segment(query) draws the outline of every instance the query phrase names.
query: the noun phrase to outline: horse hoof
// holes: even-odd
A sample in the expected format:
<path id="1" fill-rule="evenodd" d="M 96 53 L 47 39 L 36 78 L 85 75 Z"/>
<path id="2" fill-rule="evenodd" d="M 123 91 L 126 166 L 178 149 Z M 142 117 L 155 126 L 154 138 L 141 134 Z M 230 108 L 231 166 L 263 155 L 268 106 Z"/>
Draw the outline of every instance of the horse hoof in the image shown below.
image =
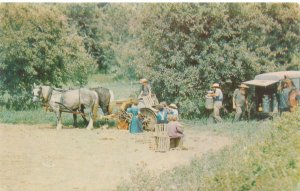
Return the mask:
<path id="1" fill-rule="evenodd" d="M 62 125 L 58 125 L 57 128 L 57 130 L 61 130 L 62 129 Z"/>
<path id="2" fill-rule="evenodd" d="M 87 127 L 87 130 L 92 130 L 94 128 L 92 127 Z"/>

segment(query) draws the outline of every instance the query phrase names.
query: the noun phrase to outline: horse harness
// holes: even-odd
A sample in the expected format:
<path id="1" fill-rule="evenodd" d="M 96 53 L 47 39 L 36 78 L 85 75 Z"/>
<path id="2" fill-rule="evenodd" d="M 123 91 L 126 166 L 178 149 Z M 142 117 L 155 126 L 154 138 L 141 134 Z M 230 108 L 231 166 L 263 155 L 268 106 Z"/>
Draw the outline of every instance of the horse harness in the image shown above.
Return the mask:
<path id="1" fill-rule="evenodd" d="M 49 99 L 50 101 L 52 96 L 53 90 L 50 86 L 49 88 L 49 92 L 46 98 L 44 99 L 43 100 L 43 106 L 44 106 L 46 111 L 52 111 L 51 106 L 50 108 Z"/>
<path id="2" fill-rule="evenodd" d="M 43 98 L 42 104 L 46 111 L 51 111 L 49 112 L 53 111 L 53 110 L 50 105 L 49 102 L 50 101 L 53 94 L 53 90 L 55 90 L 51 87 L 49 87 L 49 92 L 46 98 L 44 100 Z M 54 103 L 58 104 L 68 110 L 68 112 L 75 114 L 79 114 L 84 116 L 86 115 L 82 112 L 81 112 L 83 108 L 82 108 L 80 92 L 80 87 L 79 90 L 79 95 L 78 93 L 79 99 L 79 106 L 78 111 L 73 111 L 60 102 L 56 102 Z M 63 93 L 69 90 L 54 89 L 57 91 L 62 94 Z M 59 110 L 62 111 L 62 109 Z"/>

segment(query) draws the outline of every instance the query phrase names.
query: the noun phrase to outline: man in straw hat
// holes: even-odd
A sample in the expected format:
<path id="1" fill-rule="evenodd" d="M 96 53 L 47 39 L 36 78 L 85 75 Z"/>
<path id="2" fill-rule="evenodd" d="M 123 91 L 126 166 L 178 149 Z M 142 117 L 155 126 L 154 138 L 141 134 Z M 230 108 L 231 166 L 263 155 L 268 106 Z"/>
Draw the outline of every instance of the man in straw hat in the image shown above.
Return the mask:
<path id="1" fill-rule="evenodd" d="M 239 121 L 241 117 L 242 113 L 244 113 L 246 108 L 248 104 L 247 97 L 247 89 L 250 87 L 246 86 L 248 85 L 242 84 L 238 86 L 240 88 L 235 89 L 235 90 L 233 94 L 233 109 L 237 110 L 235 116 L 234 121 Z"/>
<path id="2" fill-rule="evenodd" d="M 218 83 L 214 83 L 212 86 L 214 93 L 210 94 L 210 96 L 212 96 L 214 100 L 213 105 L 214 105 L 213 110 L 209 117 L 208 122 L 213 122 L 215 120 L 217 122 L 221 122 L 223 121 L 221 117 L 220 116 L 220 110 L 222 106 L 223 96 L 223 94 Z"/>

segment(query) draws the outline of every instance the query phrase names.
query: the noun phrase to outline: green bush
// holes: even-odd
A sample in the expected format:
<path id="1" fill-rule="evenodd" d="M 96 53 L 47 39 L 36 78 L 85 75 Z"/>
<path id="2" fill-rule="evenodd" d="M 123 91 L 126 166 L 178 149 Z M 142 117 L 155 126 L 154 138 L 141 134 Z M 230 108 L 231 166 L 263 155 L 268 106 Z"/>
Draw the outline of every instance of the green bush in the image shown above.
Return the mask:
<path id="1" fill-rule="evenodd" d="M 13 91 L 7 92 L 9 91 L 3 91 L 5 92 L 1 95 L 0 93 L 0 105 L 5 108 L 9 110 L 25 110 L 37 108 L 35 107 L 37 106 L 32 103 L 32 95 L 28 92 L 23 92 Z"/>
<path id="2" fill-rule="evenodd" d="M 50 124 L 54 127 L 56 126 L 57 120 L 55 113 L 51 112 L 46 112 L 45 110 L 41 109 L 39 105 L 34 105 L 40 109 L 34 109 L 28 110 L 18 111 L 3 109 L 0 108 L 0 123 L 24 124 L 34 124 L 32 125 L 41 124 Z M 94 123 L 94 128 L 98 128 L 104 125 L 108 125 L 111 128 L 116 126 L 116 121 L 112 120 L 106 120 L 102 119 L 100 120 L 96 120 Z M 69 113 L 62 113 L 62 122 L 64 126 L 73 126 L 73 115 Z M 77 115 L 78 128 L 85 128 L 86 126 L 81 116 Z"/>

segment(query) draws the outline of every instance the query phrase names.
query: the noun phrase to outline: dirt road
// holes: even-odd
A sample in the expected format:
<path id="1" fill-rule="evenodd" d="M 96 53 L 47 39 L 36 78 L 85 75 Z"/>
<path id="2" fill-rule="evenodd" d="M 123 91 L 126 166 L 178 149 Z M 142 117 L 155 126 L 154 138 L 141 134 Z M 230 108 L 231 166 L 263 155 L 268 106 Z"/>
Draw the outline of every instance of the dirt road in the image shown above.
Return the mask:
<path id="1" fill-rule="evenodd" d="M 65 129 L 58 131 L 51 125 L 20 125 L 0 124 L 0 191 L 71 191 L 76 190 L 85 191 L 114 190 L 120 181 L 129 179 L 132 171 L 141 165 L 158 173 L 176 166 L 187 164 L 195 157 L 200 157 L 209 151 L 216 151 L 230 144 L 230 139 L 226 137 L 216 136 L 209 132 L 205 132 L 188 129 L 185 129 L 186 138 L 183 145 L 189 149 L 185 150 L 172 150 L 166 153 L 155 152 L 149 148 L 149 133 L 145 133 L 138 135 L 131 135 L 127 131 L 114 129 L 95 129 L 91 131 L 84 129 Z"/>

